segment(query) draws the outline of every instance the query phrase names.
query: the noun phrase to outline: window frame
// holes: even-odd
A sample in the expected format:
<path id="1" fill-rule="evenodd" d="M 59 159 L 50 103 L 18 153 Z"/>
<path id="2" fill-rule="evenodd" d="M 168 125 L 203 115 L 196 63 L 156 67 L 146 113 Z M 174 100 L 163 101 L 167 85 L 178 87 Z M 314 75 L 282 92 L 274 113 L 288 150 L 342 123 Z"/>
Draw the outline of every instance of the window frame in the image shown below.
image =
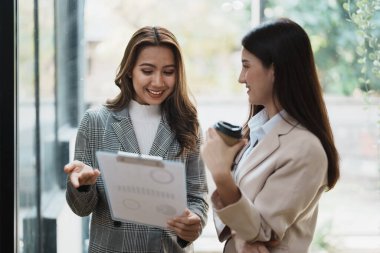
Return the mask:
<path id="1" fill-rule="evenodd" d="M 16 153 L 17 129 L 17 111 L 16 105 L 17 99 L 16 95 L 17 85 L 17 61 L 17 34 L 16 30 L 17 20 L 17 0 L 7 0 L 2 2 L 0 10 L 0 35 L 1 39 L 0 54 L 0 99 L 2 106 L 1 115 L 2 121 L 0 135 L 0 162 L 1 166 L 0 173 L 0 202 L 3 207 L 1 211 L 0 244 L 3 252 L 16 252 L 17 248 L 17 213 L 16 202 L 17 192 L 16 188 L 17 184 L 16 179 L 17 151 Z"/>

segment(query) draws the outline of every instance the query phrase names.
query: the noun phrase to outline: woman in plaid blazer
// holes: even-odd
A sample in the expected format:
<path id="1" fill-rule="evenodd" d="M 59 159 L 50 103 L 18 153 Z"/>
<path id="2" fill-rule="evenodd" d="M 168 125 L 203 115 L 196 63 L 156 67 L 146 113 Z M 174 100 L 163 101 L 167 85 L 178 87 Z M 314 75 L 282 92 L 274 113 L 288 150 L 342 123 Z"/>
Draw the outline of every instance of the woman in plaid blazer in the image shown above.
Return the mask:
<path id="1" fill-rule="evenodd" d="M 80 124 L 77 135 L 74 161 L 65 166 L 64 170 L 68 175 L 67 189 L 66 193 L 67 201 L 73 212 L 80 216 L 91 215 L 89 252 L 189 252 L 193 252 L 192 242 L 199 237 L 207 220 L 208 205 L 206 200 L 208 191 L 203 163 L 199 154 L 201 135 L 196 109 L 189 99 L 182 56 L 177 40 L 171 32 L 166 29 L 158 27 L 144 27 L 135 32 L 127 46 L 114 83 L 122 90 L 115 98 L 98 108 L 89 109 L 85 114 Z M 183 214 L 168 221 L 168 230 L 130 222 L 112 221 L 103 183 L 94 153 L 99 150 L 114 152 L 123 151 L 141 154 L 143 149 L 149 155 L 160 156 L 168 160 L 178 160 L 185 163 L 188 207 Z M 155 109 L 153 114 L 143 114 L 151 108 Z M 140 114 L 138 120 L 132 117 L 134 113 Z"/>

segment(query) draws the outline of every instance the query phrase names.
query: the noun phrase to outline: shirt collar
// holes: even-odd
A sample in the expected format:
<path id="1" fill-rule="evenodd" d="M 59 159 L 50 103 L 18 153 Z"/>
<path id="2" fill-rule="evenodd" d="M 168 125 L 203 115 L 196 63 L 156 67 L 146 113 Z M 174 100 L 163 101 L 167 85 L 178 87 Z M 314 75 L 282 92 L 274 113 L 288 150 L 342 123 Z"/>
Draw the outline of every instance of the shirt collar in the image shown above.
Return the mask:
<path id="1" fill-rule="evenodd" d="M 284 117 L 285 111 L 283 110 L 281 111 L 275 115 L 270 119 L 269 118 L 266 110 L 265 108 L 251 118 L 248 123 L 248 127 L 250 128 L 250 136 L 251 142 L 254 141 L 259 141 L 276 126 L 276 125 L 281 119 L 283 115 Z"/>

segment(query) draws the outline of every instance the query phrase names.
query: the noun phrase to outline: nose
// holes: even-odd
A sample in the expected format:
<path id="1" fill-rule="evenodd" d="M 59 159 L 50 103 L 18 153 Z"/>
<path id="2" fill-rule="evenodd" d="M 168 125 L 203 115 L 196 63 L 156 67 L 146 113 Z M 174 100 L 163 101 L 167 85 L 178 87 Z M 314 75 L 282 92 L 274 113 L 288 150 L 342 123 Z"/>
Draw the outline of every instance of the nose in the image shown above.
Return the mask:
<path id="1" fill-rule="evenodd" d="M 238 79 L 238 82 L 244 84 L 242 83 L 246 83 L 245 77 L 245 73 L 244 75 L 243 71 L 241 71 Z"/>
<path id="2" fill-rule="evenodd" d="M 157 73 L 153 76 L 152 85 L 155 86 L 163 86 L 164 84 L 163 77 L 161 73 Z"/>

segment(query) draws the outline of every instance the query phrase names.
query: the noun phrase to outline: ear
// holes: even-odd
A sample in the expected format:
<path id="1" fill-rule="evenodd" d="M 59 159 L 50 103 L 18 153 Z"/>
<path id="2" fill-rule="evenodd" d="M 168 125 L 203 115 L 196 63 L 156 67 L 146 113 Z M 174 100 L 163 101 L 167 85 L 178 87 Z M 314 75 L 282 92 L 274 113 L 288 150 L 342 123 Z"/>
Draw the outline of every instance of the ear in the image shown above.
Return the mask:
<path id="1" fill-rule="evenodd" d="M 275 68 L 273 62 L 270 67 L 270 73 L 268 73 L 272 76 L 271 77 L 273 84 L 275 80 Z"/>

